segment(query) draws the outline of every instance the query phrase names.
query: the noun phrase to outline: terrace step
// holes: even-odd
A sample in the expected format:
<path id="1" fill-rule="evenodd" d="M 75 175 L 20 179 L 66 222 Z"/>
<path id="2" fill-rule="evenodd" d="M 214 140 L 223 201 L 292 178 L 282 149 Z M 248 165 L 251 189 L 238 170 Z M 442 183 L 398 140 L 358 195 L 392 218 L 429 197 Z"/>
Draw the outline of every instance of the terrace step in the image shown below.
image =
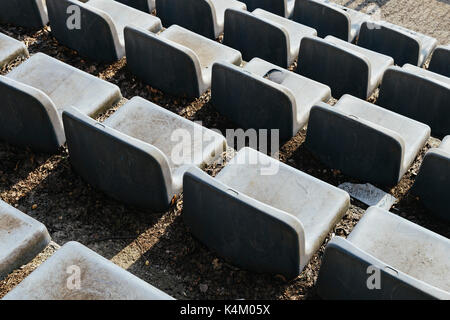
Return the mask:
<path id="1" fill-rule="evenodd" d="M 438 73 L 447 77 L 450 77 L 450 45 L 446 45 L 448 46 L 438 46 L 434 51 L 429 65 L 428 70 L 433 72 Z"/>
<path id="2" fill-rule="evenodd" d="M 10 62 L 18 57 L 28 57 L 29 55 L 26 45 L 23 43 L 0 32 L 0 68 L 1 68 Z"/>
<path id="3" fill-rule="evenodd" d="M 289 139 L 305 126 L 308 120 L 311 107 L 316 103 L 321 101 L 326 102 L 331 98 L 331 91 L 329 87 L 267 62 L 258 58 L 254 58 L 242 68 L 230 64 L 218 62 L 214 64 L 211 91 L 211 104 L 221 113 L 225 115 L 235 123 L 246 129 L 252 128 L 257 129 L 279 129 L 280 139 Z"/>
<path id="4" fill-rule="evenodd" d="M 110 107 L 121 99 L 120 89 L 114 85 L 57 60 L 42 53 L 37 53 L 17 67 L 5 76 L 0 76 L 0 94 L 3 98 L 3 102 L 0 106 L 0 138 L 12 144 L 27 146 L 36 151 L 49 152 L 55 152 L 65 141 L 61 115 L 64 108 L 70 106 L 77 108 L 82 112 L 90 116 L 94 116 L 100 112 Z"/>
<path id="5" fill-rule="evenodd" d="M 433 148 L 428 151 L 424 158 L 418 175 L 416 178 L 411 192 L 419 197 L 420 199 L 429 210 L 437 216 L 440 217 L 450 223 L 449 201 L 450 181 L 450 136 L 446 136 L 438 148 Z"/>
<path id="6" fill-rule="evenodd" d="M 176 25 L 172 26 L 156 35 L 139 28 L 127 27 L 125 31 L 125 37 L 127 56 L 127 64 L 131 72 L 148 84 L 167 93 L 181 96 L 198 97 L 210 88 L 211 82 L 212 65 L 218 61 L 223 61 L 238 65 L 243 61 L 240 52 L 219 43 Z"/>
<path id="7" fill-rule="evenodd" d="M 0 0 L 0 23 L 9 23 L 13 25 L 18 26 L 33 28 L 40 28 L 46 25 L 48 22 L 47 10 L 45 0 Z"/>
<path id="8" fill-rule="evenodd" d="M 128 25 L 134 25 L 152 32 L 158 32 L 162 27 L 160 19 L 149 14 L 115 1 L 105 0 L 90 0 L 84 3 L 76 0 L 47 0 L 47 4 L 49 12 L 49 16 L 52 33 L 59 42 L 64 45 L 77 51 L 82 55 L 94 60 L 109 62 L 121 59 L 125 55 L 124 40 L 124 28 Z M 81 18 L 79 28 L 70 24 L 72 20 L 71 16 L 76 13 L 70 13 L 72 5 L 80 8 Z"/>
<path id="9" fill-rule="evenodd" d="M 269 12 L 273 13 L 282 17 L 289 18 L 293 15 L 295 0 L 240 0 L 245 3 L 249 11 L 253 11 L 259 8 Z"/>
<path id="10" fill-rule="evenodd" d="M 426 125 L 350 95 L 344 95 L 334 107 L 322 103 L 312 106 L 306 140 L 306 147 L 312 152 L 326 165 L 332 168 L 341 170 L 345 174 L 363 181 L 381 185 L 392 186 L 398 182 L 408 169 L 430 136 L 430 128 Z"/>
<path id="11" fill-rule="evenodd" d="M 425 63 L 429 56 L 437 45 L 436 39 L 385 21 L 377 21 L 375 22 L 364 22 L 361 27 L 358 39 L 358 45 L 371 50 L 393 57 L 395 64 L 402 66 L 407 63 L 412 65 L 421 66 Z"/>
<path id="12" fill-rule="evenodd" d="M 20 211 L 0 200 L 0 281 L 9 274 L 9 273 L 32 260 L 37 255 L 50 243 L 50 237 L 44 225 Z"/>
<path id="13" fill-rule="evenodd" d="M 157 13 L 163 22 L 164 26 L 168 27 L 175 24 L 185 28 L 205 37 L 213 39 L 218 38 L 224 29 L 224 21 L 225 11 L 229 9 L 246 10 L 246 5 L 240 1 L 232 0 L 192 0 L 188 1 L 170 0 L 156 0 Z"/>
<path id="14" fill-rule="evenodd" d="M 301 39 L 306 36 L 317 36 L 316 30 L 264 10 L 260 9 L 256 9 L 251 13 L 246 11 L 229 9 L 225 13 L 225 29 L 223 43 L 240 51 L 244 60 L 248 61 L 255 57 L 258 57 L 282 67 L 288 67 L 294 62 L 298 55 Z"/>
<path id="15" fill-rule="evenodd" d="M 450 78 L 435 73 L 412 65 L 407 64 L 402 67 L 391 67 L 384 74 L 377 103 L 385 108 L 429 125 L 431 127 L 433 136 L 440 138 L 446 135 L 450 134 Z"/>
<path id="16" fill-rule="evenodd" d="M 362 23 L 371 18 L 368 15 L 358 11 L 350 9 L 327 0 L 296 0 L 292 19 L 295 21 L 316 29 L 319 37 L 323 38 L 330 35 L 349 42 L 354 42 L 359 32 Z"/>
<path id="17" fill-rule="evenodd" d="M 349 206 L 350 197 L 346 192 L 319 180 L 248 147 L 240 150 L 235 157 L 214 178 L 196 168 L 189 169 L 184 176 L 183 218 L 195 237 L 223 257 L 240 267 L 258 272 L 281 274 L 289 278 L 296 277 L 308 263 L 312 255 L 318 250 L 328 233 L 346 212 Z"/>
<path id="18" fill-rule="evenodd" d="M 384 55 L 349 43 L 345 41 L 332 36 L 327 36 L 325 39 L 304 37 L 301 42 L 298 60 L 297 73 L 314 80 L 318 81 L 331 87 L 333 97 L 338 98 L 345 94 L 350 94 L 363 99 L 367 99 L 379 85 L 386 69 L 393 64 L 393 58 Z"/>
<path id="19" fill-rule="evenodd" d="M 63 116 L 71 164 L 84 179 L 110 196 L 132 205 L 157 211 L 161 211 L 168 208 L 174 195 L 182 191 L 182 177 L 186 167 L 191 165 L 202 167 L 211 163 L 222 154 L 226 147 L 226 141 L 223 136 L 175 114 L 140 97 L 134 97 L 102 123 L 97 122 L 73 108 L 69 108 L 64 111 Z"/>
<path id="20" fill-rule="evenodd" d="M 334 237 L 327 245 L 320 270 L 317 285 L 317 292 L 324 299 L 423 299 L 450 299 L 450 240 L 383 209 L 375 207 L 370 207 L 347 238 Z"/>
<path id="21" fill-rule="evenodd" d="M 7 300 L 172 300 L 173 298 L 151 285 L 147 283 L 77 242 L 68 242 L 12 290 L 2 299 Z"/>

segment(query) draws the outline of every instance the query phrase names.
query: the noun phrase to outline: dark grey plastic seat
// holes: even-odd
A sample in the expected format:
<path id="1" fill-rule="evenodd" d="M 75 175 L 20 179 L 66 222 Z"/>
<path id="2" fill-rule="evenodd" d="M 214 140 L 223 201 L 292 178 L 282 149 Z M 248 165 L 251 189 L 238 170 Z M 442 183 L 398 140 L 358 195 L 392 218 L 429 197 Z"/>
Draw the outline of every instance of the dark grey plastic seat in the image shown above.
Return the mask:
<path id="1" fill-rule="evenodd" d="M 47 10 L 45 0 L 0 0 L 0 23 L 8 23 L 12 24 L 16 26 L 20 26 L 34 28 L 39 28 L 45 26 L 48 22 Z"/>
<path id="2" fill-rule="evenodd" d="M 1 68 L 13 60 L 21 56 L 26 58 L 29 54 L 26 45 L 23 43 L 0 32 L 0 68 Z"/>
<path id="3" fill-rule="evenodd" d="M 20 211 L 0 200 L 0 281 L 9 274 L 9 273 L 32 260 L 38 254 L 50 243 L 50 237 L 44 225 Z"/>
<path id="4" fill-rule="evenodd" d="M 157 11 L 158 17 L 160 17 L 165 27 L 168 27 L 175 24 L 211 39 L 216 39 L 223 33 L 224 27 L 224 21 L 225 11 L 229 9 L 246 10 L 246 4 L 235 0 L 191 0 L 187 1 L 171 0 L 156 0 Z"/>
<path id="5" fill-rule="evenodd" d="M 414 65 L 421 66 L 425 63 L 429 56 L 437 45 L 436 39 L 420 33 L 383 21 L 378 21 L 374 22 L 364 22 L 361 27 L 358 39 L 358 45 L 371 50 L 393 57 L 395 64 L 402 66 L 407 63 Z"/>
<path id="6" fill-rule="evenodd" d="M 158 32 L 162 27 L 160 19 L 152 15 L 115 1 L 105 0 L 90 0 L 84 3 L 77 0 L 47 0 L 47 5 L 52 33 L 59 42 L 64 45 L 77 51 L 82 55 L 94 60 L 109 62 L 120 59 L 125 55 L 124 32 L 125 25 L 133 25 L 145 29 L 152 32 Z M 68 7 L 76 5 L 80 8 L 81 16 L 81 21 L 80 28 L 69 29 L 68 24 L 68 20 L 70 16 Z"/>
<path id="7" fill-rule="evenodd" d="M 370 18 L 369 16 L 361 12 L 347 8 L 327 0 L 296 0 L 292 19 L 298 22 L 316 29 L 319 37 L 323 38 L 329 35 L 331 35 L 346 41 L 353 42 L 357 36 L 362 23 Z"/>
<path id="8" fill-rule="evenodd" d="M 418 299 L 437 299 L 450 300 L 450 240 L 396 215 L 378 207 L 370 207 L 347 238 L 335 237 L 328 243 L 322 261 L 317 284 L 317 292 L 323 299 L 369 299 L 373 300 Z M 372 287 L 378 283 L 380 288 Z"/>
<path id="9" fill-rule="evenodd" d="M 20 283 L 2 299 L 7 300 L 173 300 L 173 298 L 165 293 L 135 276 L 81 244 L 77 242 L 68 242 Z"/>
<path id="10" fill-rule="evenodd" d="M 115 0 L 118 2 L 122 3 L 126 5 L 142 11 L 145 12 L 150 13 L 156 8 L 155 1 L 156 0 Z"/>
<path id="11" fill-rule="evenodd" d="M 264 10 L 260 9 L 256 9 L 251 13 L 246 11 L 229 9 L 225 13 L 225 29 L 223 43 L 240 51 L 244 60 L 248 61 L 255 57 L 258 57 L 267 61 L 283 67 L 288 67 L 294 62 L 298 55 L 301 39 L 306 36 L 316 36 L 316 30 Z"/>
<path id="12" fill-rule="evenodd" d="M 176 25 L 172 26 L 156 35 L 139 28 L 126 27 L 125 37 L 127 56 L 127 65 L 131 72 L 148 84 L 167 93 L 181 96 L 198 97 L 210 88 L 211 82 L 212 65 L 218 61 L 222 61 L 240 65 L 242 61 L 241 52 Z"/>
<path id="13" fill-rule="evenodd" d="M 331 97 L 331 91 L 329 87 L 267 62 L 258 58 L 254 58 L 242 68 L 226 63 L 214 63 L 213 70 L 211 92 L 211 104 L 221 113 L 225 115 L 235 123 L 246 129 L 252 128 L 257 129 L 278 129 L 281 139 L 288 139 L 295 135 L 308 121 L 310 108 L 316 103 L 322 101 L 327 102 Z"/>
<path id="14" fill-rule="evenodd" d="M 247 10 L 252 11 L 259 8 L 283 17 L 289 18 L 293 15 L 295 0 L 240 0 L 247 5 Z"/>
<path id="15" fill-rule="evenodd" d="M 445 76 L 450 78 L 450 45 L 446 45 L 448 46 L 438 46 L 434 51 L 429 65 L 428 70 Z"/>
<path id="16" fill-rule="evenodd" d="M 258 272 L 281 274 L 289 278 L 296 277 L 308 263 L 312 255 L 319 249 L 327 234 L 348 210 L 350 197 L 346 192 L 317 179 L 248 147 L 240 150 L 234 158 L 214 178 L 196 168 L 189 169 L 184 176 L 183 217 L 194 236 L 218 254 L 237 266 Z"/>
<path id="17" fill-rule="evenodd" d="M 0 106 L 0 139 L 12 144 L 23 146 L 27 146 L 36 151 L 49 152 L 55 152 L 65 141 L 61 117 L 62 110 L 68 106 L 74 106 L 88 116 L 94 116 L 118 102 L 122 98 L 119 88 L 114 85 L 41 53 L 37 53 L 14 69 L 5 76 L 0 76 L 0 96 L 4 99 Z"/>
<path id="18" fill-rule="evenodd" d="M 423 160 L 419 173 L 411 190 L 413 194 L 419 197 L 422 202 L 432 213 L 450 223 L 449 197 L 450 185 L 450 135 L 445 137 L 439 147 L 428 150 Z"/>
<path id="19" fill-rule="evenodd" d="M 302 38 L 298 60 L 297 72 L 302 75 L 311 79 L 318 81 L 331 87 L 333 97 L 338 98 L 345 94 L 350 94 L 363 99 L 367 99 L 379 85 L 386 69 L 393 64 L 393 59 L 387 56 L 352 44 L 332 36 L 328 36 L 324 39 L 308 37 Z"/>
<path id="20" fill-rule="evenodd" d="M 312 107 L 309 120 L 306 141 L 306 146 L 322 162 L 329 167 L 341 170 L 345 174 L 364 181 L 385 186 L 392 186 L 396 184 L 408 169 L 430 136 L 430 128 L 426 125 L 365 101 L 346 94 L 337 103 L 334 107 L 322 103 Z"/>
<path id="21" fill-rule="evenodd" d="M 182 177 L 186 167 L 191 165 L 202 167 L 212 162 L 222 154 L 226 147 L 226 140 L 222 135 L 212 131 L 139 97 L 134 97 L 102 123 L 97 122 L 73 108 L 69 108 L 64 111 L 63 116 L 71 164 L 78 173 L 88 182 L 108 195 L 131 205 L 160 212 L 168 208 L 174 195 L 182 191 Z"/>
<path id="22" fill-rule="evenodd" d="M 402 67 L 391 67 L 384 74 L 377 103 L 378 105 L 398 113 L 429 125 L 432 130 L 432 135 L 440 138 L 446 135 L 450 134 L 450 78 L 426 70 L 412 65 L 407 64 Z"/>

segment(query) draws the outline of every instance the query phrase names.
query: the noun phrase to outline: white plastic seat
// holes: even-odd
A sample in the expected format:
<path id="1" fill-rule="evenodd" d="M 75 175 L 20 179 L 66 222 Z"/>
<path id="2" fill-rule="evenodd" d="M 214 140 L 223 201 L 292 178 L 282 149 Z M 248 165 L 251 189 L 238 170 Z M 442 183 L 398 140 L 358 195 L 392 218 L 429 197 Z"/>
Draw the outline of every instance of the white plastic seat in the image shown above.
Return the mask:
<path id="1" fill-rule="evenodd" d="M 16 58 L 21 56 L 26 57 L 29 55 L 27 48 L 25 44 L 21 42 L 2 33 L 0 33 L 0 68 L 4 66 Z"/>

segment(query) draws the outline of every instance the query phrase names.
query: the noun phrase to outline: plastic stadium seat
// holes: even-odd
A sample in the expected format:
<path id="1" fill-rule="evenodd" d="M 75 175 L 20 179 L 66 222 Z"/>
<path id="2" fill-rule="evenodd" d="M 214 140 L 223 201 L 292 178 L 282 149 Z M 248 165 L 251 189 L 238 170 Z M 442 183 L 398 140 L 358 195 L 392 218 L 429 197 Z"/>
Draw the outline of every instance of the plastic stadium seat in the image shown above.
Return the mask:
<path id="1" fill-rule="evenodd" d="M 26 58 L 29 54 L 26 45 L 23 43 L 0 32 L 0 68 L 4 66 L 13 60 L 21 56 Z"/>
<path id="2" fill-rule="evenodd" d="M 354 42 L 359 32 L 362 23 L 370 18 L 367 14 L 354 10 L 345 7 L 326 0 L 296 0 L 294 11 L 292 19 L 295 21 L 316 29 L 318 33 L 318 36 L 323 38 L 329 35 L 334 36 L 343 40 L 351 42 Z"/>
<path id="3" fill-rule="evenodd" d="M 155 0 L 115 0 L 118 2 L 122 3 L 126 5 L 142 11 L 145 12 L 150 13 L 156 8 L 155 4 Z"/>
<path id="4" fill-rule="evenodd" d="M 384 74 L 377 103 L 381 106 L 398 113 L 429 125 L 432 130 L 432 135 L 440 138 L 446 135 L 450 134 L 450 78 L 426 70 L 412 65 L 407 64 L 402 67 L 391 67 Z"/>
<path id="5" fill-rule="evenodd" d="M 450 136 L 446 136 L 438 148 L 433 148 L 428 151 L 424 158 L 418 175 L 416 178 L 411 192 L 419 197 L 422 202 L 432 213 L 450 223 L 449 199 L 450 183 Z"/>
<path id="6" fill-rule="evenodd" d="M 12 24 L 16 26 L 20 26 L 34 28 L 40 28 L 44 26 L 48 23 L 47 9 L 45 4 L 45 0 L 0 0 L 0 23 L 8 23 Z"/>
<path id="7" fill-rule="evenodd" d="M 176 25 L 173 25 L 159 34 L 155 35 L 142 29 L 127 27 L 125 33 L 125 37 L 127 56 L 127 65 L 131 72 L 148 84 L 167 93 L 181 96 L 198 97 L 210 88 L 211 82 L 212 65 L 217 61 L 226 61 L 240 66 L 242 60 L 240 52 L 219 43 Z"/>
<path id="8" fill-rule="evenodd" d="M 246 11 L 234 10 L 226 10 L 225 17 L 225 29 L 223 43 L 240 51 L 244 60 L 248 61 L 255 57 L 263 59 L 267 61 L 283 67 L 287 67 L 291 65 L 297 57 L 299 52 L 300 43 L 303 37 L 308 36 L 316 36 L 316 30 L 261 9 L 256 9 L 251 13 Z"/>
<path id="9" fill-rule="evenodd" d="M 5 76 L 0 76 L 0 92 L 3 102 L 0 106 L 0 139 L 12 144 L 29 147 L 35 151 L 48 152 L 55 152 L 65 141 L 61 117 L 61 113 L 65 107 L 72 106 L 89 116 L 94 116 L 117 103 L 121 98 L 121 93 L 117 86 L 75 68 L 41 53 L 37 53 L 17 67 Z"/>
<path id="10" fill-rule="evenodd" d="M 370 207 L 347 238 L 335 237 L 328 243 L 322 261 L 317 284 L 317 292 L 323 299 L 363 299 L 378 300 L 411 299 L 417 300 L 428 299 L 450 300 L 450 240 L 383 209 L 376 207 Z"/>
<path id="11" fill-rule="evenodd" d="M 68 242 L 57 251 L 4 297 L 4 300 L 172 300 L 173 298 L 151 285 L 147 283 L 77 242 Z"/>
<path id="12" fill-rule="evenodd" d="M 250 148 L 243 148 L 237 154 L 214 178 L 196 168 L 191 169 L 184 174 L 183 218 L 193 235 L 218 254 L 239 267 L 258 272 L 281 274 L 288 278 L 296 277 L 308 263 L 313 254 L 318 250 L 328 233 L 347 211 L 351 199 L 346 192 L 317 179 Z"/>
<path id="13" fill-rule="evenodd" d="M 75 0 L 47 0 L 51 30 L 56 39 L 62 44 L 77 51 L 82 55 L 94 60 L 105 62 L 110 62 L 120 59 L 125 55 L 124 40 L 124 28 L 128 25 L 132 25 L 143 28 L 152 32 L 158 32 L 162 27 L 160 19 L 152 15 L 115 1 L 105 0 L 90 0 L 85 3 Z M 70 24 L 71 10 L 71 6 L 76 6 L 80 7 L 81 19 L 79 27 Z"/>
<path id="14" fill-rule="evenodd" d="M 334 107 L 322 103 L 312 107 L 307 131 L 306 146 L 314 154 L 327 166 L 340 170 L 345 174 L 363 181 L 384 186 L 392 186 L 397 184 L 412 163 L 419 152 L 425 144 L 430 135 L 430 128 L 426 125 L 365 101 L 345 94 Z"/>
<path id="15" fill-rule="evenodd" d="M 244 3 L 234 0 L 191 0 L 187 1 L 171 0 L 156 0 L 157 11 L 158 17 L 160 17 L 165 28 L 175 24 L 211 39 L 218 38 L 224 29 L 224 16 L 227 9 L 247 10 Z"/>
<path id="16" fill-rule="evenodd" d="M 316 103 L 322 101 L 327 102 L 331 97 L 331 91 L 329 87 L 267 62 L 258 58 L 254 58 L 242 68 L 226 63 L 214 63 L 213 70 L 211 92 L 211 104 L 221 113 L 225 115 L 235 123 L 246 129 L 252 128 L 257 129 L 279 129 L 280 139 L 288 139 L 295 135 L 308 121 L 310 108 Z"/>
<path id="17" fill-rule="evenodd" d="M 379 85 L 386 69 L 393 64 L 393 58 L 384 55 L 349 43 L 332 36 L 328 36 L 324 39 L 306 37 L 302 39 L 298 61 L 297 72 L 302 75 L 311 79 L 318 81 L 331 87 L 333 97 L 338 98 L 345 94 L 350 94 L 363 99 L 368 98 Z"/>
<path id="18" fill-rule="evenodd" d="M 11 272 L 16 269 L 32 260 L 38 254 L 50 243 L 50 237 L 44 225 L 4 202 L 0 200 L 0 281 Z"/>
<path id="19" fill-rule="evenodd" d="M 134 97 L 101 124 L 74 109 L 68 108 L 63 114 L 64 123 L 71 163 L 75 170 L 88 182 L 112 197 L 129 204 L 155 211 L 161 211 L 168 208 L 174 195 L 182 191 L 182 176 L 188 165 L 202 167 L 212 162 L 222 154 L 226 147 L 226 140 L 222 135 L 214 132 L 139 97 Z"/>
<path id="20" fill-rule="evenodd" d="M 429 66 L 428 70 L 433 72 L 438 73 L 447 77 L 450 77 L 450 45 L 446 45 L 448 46 L 439 46 L 434 50 Z"/>
<path id="21" fill-rule="evenodd" d="M 289 18 L 293 15 L 295 0 L 240 0 L 247 5 L 247 10 L 252 11 L 258 8 L 268 11 L 283 17 Z"/>
<path id="22" fill-rule="evenodd" d="M 358 39 L 358 45 L 371 50 L 393 57 L 395 64 L 402 66 L 407 63 L 419 66 L 423 65 L 438 43 L 436 39 L 414 31 L 383 21 L 375 22 L 364 22 L 361 27 Z"/>

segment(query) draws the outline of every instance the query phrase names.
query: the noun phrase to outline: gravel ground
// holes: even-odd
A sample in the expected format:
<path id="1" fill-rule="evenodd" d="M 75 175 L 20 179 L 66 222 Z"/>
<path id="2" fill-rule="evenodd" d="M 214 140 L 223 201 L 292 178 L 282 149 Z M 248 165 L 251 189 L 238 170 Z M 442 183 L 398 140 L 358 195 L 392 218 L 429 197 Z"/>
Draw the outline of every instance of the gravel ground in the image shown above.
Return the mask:
<path id="1" fill-rule="evenodd" d="M 72 240 L 80 242 L 149 283 L 180 299 L 316 299 L 315 285 L 325 245 L 332 235 L 347 236 L 361 217 L 366 208 L 364 204 L 353 200 L 350 209 L 328 236 L 320 250 L 316 253 L 300 276 L 292 280 L 287 280 L 282 277 L 248 272 L 235 267 L 220 258 L 191 236 L 181 219 L 183 198 L 179 197 L 168 212 L 153 213 L 126 206 L 106 196 L 83 181 L 71 168 L 66 147 L 54 155 L 38 154 L 0 142 L 0 198 L 46 225 L 55 243 L 61 245 Z M 29 30 L 0 24 L 0 31 L 24 42 L 28 47 L 31 54 L 42 52 L 119 86 L 126 99 L 139 95 L 191 120 L 201 121 L 205 127 L 221 129 L 236 128 L 234 124 L 216 112 L 209 103 L 209 92 L 194 100 L 178 98 L 168 95 L 143 84 L 127 71 L 125 59 L 110 65 L 97 63 L 80 57 L 73 51 L 59 45 L 51 35 L 48 27 L 38 30 Z M 336 0 L 341 4 L 364 11 L 374 2 L 381 7 L 381 18 L 414 30 L 436 37 L 442 45 L 450 42 L 450 4 L 448 0 L 412 0 L 348 1 Z M 449 238 L 450 228 L 429 215 L 418 201 L 408 193 L 427 149 L 439 145 L 439 140 L 430 138 L 415 162 L 397 186 L 391 189 L 381 188 L 400 199 L 391 211 Z M 334 170 L 330 170 L 318 162 L 303 146 L 306 130 L 302 130 L 293 138 L 282 146 L 280 155 L 281 161 L 336 186 L 344 182 L 359 182 Z M 58 248 L 53 242 L 49 247 L 31 262 L 15 271 L 0 283 L 0 299 Z M 1 70 L 0 74 L 4 74 L 22 61 L 17 60 Z M 214 176 L 220 169 L 220 165 L 214 164 L 206 169 Z M 100 116 L 99 120 L 106 119 L 121 103 Z M 377 93 L 369 101 L 376 102 Z M 231 149 L 226 156 L 231 158 Z"/>

